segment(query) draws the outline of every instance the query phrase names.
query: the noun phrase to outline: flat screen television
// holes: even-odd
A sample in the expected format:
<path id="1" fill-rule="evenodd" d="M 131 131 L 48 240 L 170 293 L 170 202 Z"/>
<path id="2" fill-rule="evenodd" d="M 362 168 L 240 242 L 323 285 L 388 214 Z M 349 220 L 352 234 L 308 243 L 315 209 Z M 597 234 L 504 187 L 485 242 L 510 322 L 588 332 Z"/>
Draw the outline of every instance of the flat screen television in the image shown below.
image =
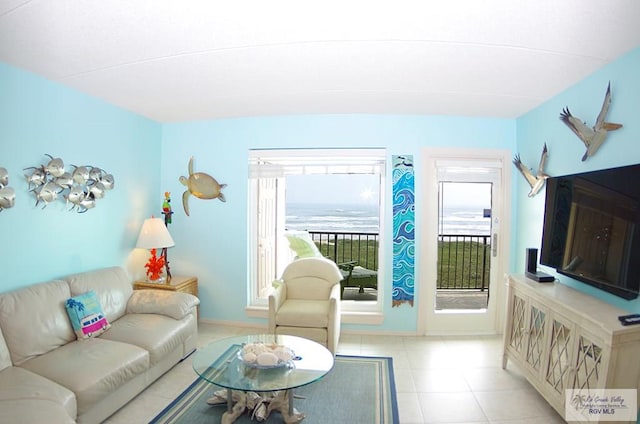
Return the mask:
<path id="1" fill-rule="evenodd" d="M 549 178 L 547 182 L 543 231 L 540 259 L 540 264 L 555 268 L 559 273 L 626 299 L 638 298 L 640 287 L 640 164 L 634 165 Z"/>

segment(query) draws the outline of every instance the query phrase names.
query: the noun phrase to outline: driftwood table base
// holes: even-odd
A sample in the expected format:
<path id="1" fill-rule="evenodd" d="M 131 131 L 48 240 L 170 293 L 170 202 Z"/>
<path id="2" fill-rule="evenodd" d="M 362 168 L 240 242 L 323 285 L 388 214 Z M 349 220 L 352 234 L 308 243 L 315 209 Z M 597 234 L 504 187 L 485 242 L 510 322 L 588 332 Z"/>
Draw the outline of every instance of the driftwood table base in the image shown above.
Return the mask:
<path id="1" fill-rule="evenodd" d="M 251 418 L 259 422 L 266 420 L 272 411 L 278 411 L 282 416 L 285 424 L 298 424 L 305 418 L 304 414 L 297 411 L 293 406 L 293 390 L 284 390 L 261 394 L 254 392 L 246 392 L 227 389 L 214 392 L 214 396 L 206 401 L 210 405 L 219 405 L 225 403 L 227 404 L 227 410 L 223 415 L 221 424 L 231 424 L 235 422 L 237 418 L 247 410 L 251 411 Z"/>

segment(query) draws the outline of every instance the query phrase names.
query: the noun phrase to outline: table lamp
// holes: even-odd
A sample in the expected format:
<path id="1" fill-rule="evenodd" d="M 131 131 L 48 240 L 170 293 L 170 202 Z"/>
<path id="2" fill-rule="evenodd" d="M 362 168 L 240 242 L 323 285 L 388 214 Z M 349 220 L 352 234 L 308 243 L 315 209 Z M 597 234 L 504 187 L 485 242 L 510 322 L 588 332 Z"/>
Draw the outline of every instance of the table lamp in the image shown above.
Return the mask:
<path id="1" fill-rule="evenodd" d="M 152 217 L 144 221 L 135 247 L 139 248 L 150 249 L 151 256 L 149 260 L 145 265 L 147 269 L 146 273 L 150 281 L 158 282 L 162 281 L 162 267 L 164 266 L 167 278 L 166 280 L 167 284 L 171 278 L 169 263 L 167 256 L 167 248 L 176 245 L 170 234 L 163 220 L 164 219 Z M 160 257 L 156 256 L 156 248 L 161 248 L 162 252 Z"/>

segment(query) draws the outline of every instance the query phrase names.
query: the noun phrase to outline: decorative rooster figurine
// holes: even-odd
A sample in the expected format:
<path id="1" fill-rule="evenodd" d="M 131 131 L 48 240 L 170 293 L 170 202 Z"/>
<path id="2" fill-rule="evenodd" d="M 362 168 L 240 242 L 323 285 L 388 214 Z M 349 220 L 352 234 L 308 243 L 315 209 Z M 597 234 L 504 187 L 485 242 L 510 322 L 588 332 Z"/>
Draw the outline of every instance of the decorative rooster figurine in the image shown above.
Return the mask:
<path id="1" fill-rule="evenodd" d="M 544 185 L 549 175 L 544 172 L 544 169 L 548 155 L 547 146 L 545 142 L 543 149 L 538 169 L 535 176 L 530 169 L 523 165 L 518 154 L 514 156 L 513 162 L 516 167 L 522 174 L 531 187 L 528 197 L 534 197 Z"/>
<path id="2" fill-rule="evenodd" d="M 622 124 L 612 123 L 605 121 L 611 101 L 610 81 L 609 82 L 603 104 L 594 126 L 590 128 L 581 120 L 572 115 L 568 107 L 565 107 L 560 115 L 560 119 L 583 141 L 587 149 L 581 160 L 583 161 L 594 155 L 605 140 L 609 131 L 613 131 L 622 127 Z"/>

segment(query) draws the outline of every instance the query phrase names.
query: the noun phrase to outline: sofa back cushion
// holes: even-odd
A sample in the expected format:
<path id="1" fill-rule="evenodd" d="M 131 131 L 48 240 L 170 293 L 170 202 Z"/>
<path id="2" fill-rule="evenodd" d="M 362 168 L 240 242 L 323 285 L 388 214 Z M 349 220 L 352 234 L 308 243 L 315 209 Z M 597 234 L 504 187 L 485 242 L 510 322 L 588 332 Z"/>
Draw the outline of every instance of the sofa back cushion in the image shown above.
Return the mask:
<path id="1" fill-rule="evenodd" d="M 11 358 L 9 352 L 8 347 L 4 339 L 4 337 L 0 327 L 0 371 L 8 367 L 12 366 Z"/>
<path id="2" fill-rule="evenodd" d="M 69 284 L 71 296 L 77 296 L 92 291 L 96 293 L 100 304 L 108 322 L 113 322 L 125 314 L 127 303 L 133 291 L 132 285 L 131 281 L 122 267 L 109 267 L 76 274 L 65 277 L 64 280 Z"/>
<path id="3" fill-rule="evenodd" d="M 33 285 L 14 291 L 0 294 L 0 324 L 13 364 L 18 365 L 33 357 L 46 353 L 76 339 L 66 312 L 65 303 L 70 296 L 69 287 L 65 281 L 57 280 L 48 282 Z"/>

